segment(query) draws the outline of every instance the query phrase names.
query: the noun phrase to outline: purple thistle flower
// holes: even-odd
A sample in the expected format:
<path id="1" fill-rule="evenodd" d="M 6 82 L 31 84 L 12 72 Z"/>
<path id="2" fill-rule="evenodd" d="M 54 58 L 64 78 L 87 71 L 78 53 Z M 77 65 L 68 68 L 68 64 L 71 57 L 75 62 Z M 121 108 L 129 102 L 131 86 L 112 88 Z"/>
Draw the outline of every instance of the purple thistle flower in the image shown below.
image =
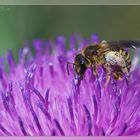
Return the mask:
<path id="1" fill-rule="evenodd" d="M 64 136 L 107 136 L 130 135 L 140 135 L 140 90 L 139 86 L 140 68 L 138 64 L 139 58 L 139 52 L 137 51 L 132 61 L 131 76 L 130 86 L 128 87 L 125 79 L 121 81 L 114 81 L 112 77 L 107 89 L 103 89 L 105 74 L 103 70 L 99 68 L 99 76 L 97 77 L 93 76 L 92 72 L 89 68 L 86 72 L 84 79 L 80 81 L 74 78 L 73 70 L 70 66 L 70 76 L 67 75 L 66 66 L 67 61 L 73 62 L 74 58 L 78 51 L 76 50 L 81 50 L 85 44 L 93 43 L 98 43 L 99 41 L 98 37 L 94 34 L 93 34 L 90 41 L 79 36 L 71 36 L 69 44 L 70 49 L 66 51 L 66 41 L 64 37 L 60 36 L 54 41 L 48 40 L 47 42 L 38 40 L 33 41 L 33 45 L 35 50 L 35 56 L 33 56 L 27 44 L 25 46 L 20 52 L 19 57 L 19 62 L 16 64 L 11 51 L 8 54 L 6 60 L 5 57 L 0 59 L 0 112 L 0 135 L 3 136 L 55 136 L 59 135 Z M 8 63 L 8 69 L 5 69 L 5 59 Z M 8 70 L 8 73 L 5 71 Z"/>

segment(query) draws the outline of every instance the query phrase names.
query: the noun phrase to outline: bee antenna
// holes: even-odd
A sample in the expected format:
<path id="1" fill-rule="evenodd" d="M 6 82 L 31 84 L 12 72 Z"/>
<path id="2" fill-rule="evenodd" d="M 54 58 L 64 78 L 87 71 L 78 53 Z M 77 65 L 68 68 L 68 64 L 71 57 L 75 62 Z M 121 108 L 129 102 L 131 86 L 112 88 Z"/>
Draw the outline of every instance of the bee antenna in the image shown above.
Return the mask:
<path id="1" fill-rule="evenodd" d="M 73 65 L 73 69 L 74 69 L 74 65 L 76 65 L 76 64 L 71 62 L 67 62 L 67 72 L 69 76 L 69 64 L 72 64 Z"/>

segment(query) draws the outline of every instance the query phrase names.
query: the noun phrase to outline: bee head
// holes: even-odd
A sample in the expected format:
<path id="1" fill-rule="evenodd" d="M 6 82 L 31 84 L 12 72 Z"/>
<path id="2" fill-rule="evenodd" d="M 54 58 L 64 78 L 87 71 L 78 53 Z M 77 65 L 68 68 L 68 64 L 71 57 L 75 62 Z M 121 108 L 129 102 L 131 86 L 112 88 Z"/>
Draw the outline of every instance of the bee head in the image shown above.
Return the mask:
<path id="1" fill-rule="evenodd" d="M 81 81 L 82 80 L 85 72 L 89 64 L 89 63 L 85 57 L 84 58 L 82 54 L 78 54 L 75 58 L 75 63 L 74 61 L 75 65 L 75 68 L 74 69 L 77 75 L 80 76 Z"/>

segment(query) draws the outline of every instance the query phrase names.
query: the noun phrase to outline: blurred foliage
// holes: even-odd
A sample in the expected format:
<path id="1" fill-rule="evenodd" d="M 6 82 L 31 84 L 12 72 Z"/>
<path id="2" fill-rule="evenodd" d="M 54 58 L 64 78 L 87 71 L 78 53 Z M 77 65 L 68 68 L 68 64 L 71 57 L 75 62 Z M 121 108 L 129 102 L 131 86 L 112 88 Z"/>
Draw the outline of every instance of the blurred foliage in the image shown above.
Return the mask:
<path id="1" fill-rule="evenodd" d="M 0 55 L 6 54 L 7 50 L 12 49 L 17 56 L 20 46 L 21 48 L 26 40 L 30 42 L 34 39 L 38 38 L 39 39 L 45 39 L 49 38 L 54 39 L 59 35 L 63 35 L 68 38 L 73 33 L 81 33 L 85 37 L 90 37 L 90 33 L 97 33 L 101 39 L 106 40 L 132 39 L 139 39 L 140 33 L 139 34 L 140 20 L 140 5 L 136 6 L 116 6 L 105 6 L 101 5 L 77 6 L 76 5 L 66 6 L 67 5 L 61 6 L 58 5 L 54 6 L 49 5 L 35 6 L 23 6 L 25 5 L 18 6 L 9 6 L 0 6 Z"/>

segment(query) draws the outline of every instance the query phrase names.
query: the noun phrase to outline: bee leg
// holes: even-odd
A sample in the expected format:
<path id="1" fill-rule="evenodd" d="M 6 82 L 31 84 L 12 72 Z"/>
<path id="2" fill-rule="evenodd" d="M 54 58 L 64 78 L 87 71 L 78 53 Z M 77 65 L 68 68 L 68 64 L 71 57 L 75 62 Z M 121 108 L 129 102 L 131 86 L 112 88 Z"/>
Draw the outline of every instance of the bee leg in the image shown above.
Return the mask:
<path id="1" fill-rule="evenodd" d="M 123 67 L 122 70 L 123 73 L 126 74 L 125 77 L 127 84 L 128 86 L 130 81 L 129 78 L 130 80 L 130 75 L 128 70 L 127 67 Z"/>
<path id="2" fill-rule="evenodd" d="M 122 80 L 123 78 L 123 73 L 120 71 L 114 71 L 113 75 L 115 80 Z"/>
<path id="3" fill-rule="evenodd" d="M 120 70 L 122 70 L 122 72 L 128 76 L 129 76 L 129 72 L 127 68 L 128 67 L 124 67 Z"/>
<path id="4" fill-rule="evenodd" d="M 110 80 L 110 76 L 111 72 L 110 65 L 109 63 L 105 63 L 104 67 L 106 71 L 106 81 L 104 87 L 105 88 L 106 88 Z"/>
<path id="5" fill-rule="evenodd" d="M 95 63 L 92 67 L 93 67 L 93 75 L 96 76 L 97 74 L 97 67 Z"/>

